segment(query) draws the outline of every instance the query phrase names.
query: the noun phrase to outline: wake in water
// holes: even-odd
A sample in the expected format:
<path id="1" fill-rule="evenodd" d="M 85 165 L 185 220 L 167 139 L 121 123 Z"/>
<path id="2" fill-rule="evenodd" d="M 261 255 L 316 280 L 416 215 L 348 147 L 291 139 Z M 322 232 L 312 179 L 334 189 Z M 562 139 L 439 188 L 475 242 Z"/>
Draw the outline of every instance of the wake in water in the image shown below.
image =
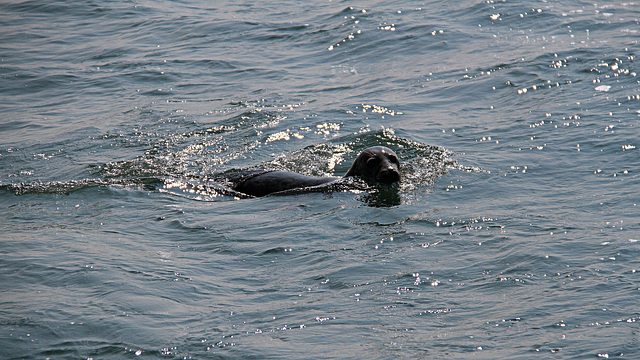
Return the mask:
<path id="1" fill-rule="evenodd" d="M 399 184 L 392 186 L 372 187 L 358 178 L 342 178 L 335 182 L 311 188 L 294 189 L 277 195 L 286 195 L 313 192 L 352 192 L 356 194 L 364 193 L 362 200 L 373 205 L 393 205 L 401 203 L 402 194 L 429 186 L 455 164 L 447 151 L 441 148 L 418 143 L 396 136 L 391 128 L 373 132 L 366 132 L 335 139 L 330 143 L 319 144 L 276 156 L 272 159 L 243 170 L 289 171 L 311 176 L 342 176 L 358 153 L 368 147 L 379 145 L 387 146 L 397 152 L 401 162 L 400 171 L 402 179 Z M 26 182 L 0 185 L 0 188 L 18 195 L 31 194 L 67 194 L 87 188 L 115 186 L 137 190 L 154 191 L 201 201 L 216 201 L 249 198 L 253 197 L 234 190 L 228 176 L 239 169 L 231 169 L 223 171 L 209 171 L 210 166 L 202 166 L 202 158 L 196 164 L 185 161 L 185 155 L 195 159 L 196 153 L 189 153 L 189 149 L 200 149 L 211 142 L 210 136 L 224 136 L 213 132 L 200 131 L 186 136 L 193 141 L 186 147 L 173 152 L 161 153 L 148 151 L 144 156 L 129 161 L 111 162 L 96 167 L 96 178 L 57 182 Z M 207 154 L 198 154 L 206 159 Z"/>

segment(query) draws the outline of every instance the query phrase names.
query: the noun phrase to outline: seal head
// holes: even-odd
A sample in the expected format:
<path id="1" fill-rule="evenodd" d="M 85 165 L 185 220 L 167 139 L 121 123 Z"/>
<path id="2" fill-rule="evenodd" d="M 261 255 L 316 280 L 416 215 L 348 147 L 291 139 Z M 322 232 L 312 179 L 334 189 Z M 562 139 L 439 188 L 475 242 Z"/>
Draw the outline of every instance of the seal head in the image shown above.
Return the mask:
<path id="1" fill-rule="evenodd" d="M 368 182 L 377 182 L 385 184 L 392 184 L 400 180 L 399 165 L 399 161 L 397 156 L 394 151 L 386 147 L 380 146 L 376 146 L 365 149 L 355 160 L 351 167 L 344 177 L 355 176 L 359 177 Z"/>

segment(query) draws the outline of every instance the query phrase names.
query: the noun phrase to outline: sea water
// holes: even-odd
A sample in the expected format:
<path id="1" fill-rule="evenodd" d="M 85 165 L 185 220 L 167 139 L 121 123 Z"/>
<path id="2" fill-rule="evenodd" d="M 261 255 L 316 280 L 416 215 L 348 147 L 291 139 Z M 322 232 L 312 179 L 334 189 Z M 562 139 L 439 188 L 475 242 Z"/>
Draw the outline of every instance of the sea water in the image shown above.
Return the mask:
<path id="1" fill-rule="evenodd" d="M 640 5 L 634 2 L 548 0 L 420 1 L 144 1 L 62 1 L 26 0 L 0 3 L 0 356 L 5 359 L 205 359 L 220 358 L 389 359 L 444 358 L 529 359 L 640 358 L 640 176 L 640 94 L 638 56 Z M 361 149 L 377 145 L 389 146 L 400 156 L 403 180 L 396 188 L 310 192 L 260 198 L 239 198 L 211 180 L 231 170 L 255 168 L 279 169 L 319 176 L 342 176 Z"/>

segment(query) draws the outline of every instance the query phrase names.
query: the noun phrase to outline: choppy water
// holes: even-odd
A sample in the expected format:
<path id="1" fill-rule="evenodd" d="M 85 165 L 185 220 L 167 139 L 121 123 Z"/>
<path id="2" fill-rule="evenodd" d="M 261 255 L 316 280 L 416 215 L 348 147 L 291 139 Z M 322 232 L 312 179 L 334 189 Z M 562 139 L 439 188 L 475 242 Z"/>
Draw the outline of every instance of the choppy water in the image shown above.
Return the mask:
<path id="1" fill-rule="evenodd" d="M 563 1 L 301 2 L 116 1 L 63 3 L 35 0 L 0 3 L 0 354 L 2 358 L 157 358 L 162 359 L 261 358 L 640 358 L 640 175 L 640 91 L 637 62 L 640 3 Z M 315 175 L 342 175 L 360 150 L 373 145 L 391 146 L 401 158 L 404 179 L 397 191 L 340 191 L 238 200 L 208 180 L 229 170 L 260 167 L 290 170 Z"/>

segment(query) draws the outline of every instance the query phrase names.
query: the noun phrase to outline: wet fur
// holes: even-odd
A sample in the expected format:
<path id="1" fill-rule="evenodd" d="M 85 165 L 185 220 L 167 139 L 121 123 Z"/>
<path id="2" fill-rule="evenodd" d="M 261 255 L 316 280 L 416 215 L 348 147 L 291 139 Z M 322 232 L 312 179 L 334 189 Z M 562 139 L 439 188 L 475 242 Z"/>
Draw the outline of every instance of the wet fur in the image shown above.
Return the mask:
<path id="1" fill-rule="evenodd" d="M 254 196 L 263 196 L 273 193 L 295 189 L 313 187 L 333 182 L 341 178 L 335 177 L 314 177 L 291 172 L 254 170 L 239 172 L 228 177 L 233 184 L 233 189 L 242 193 Z M 356 159 L 344 177 L 358 177 L 369 183 L 378 183 L 391 184 L 400 180 L 398 157 L 392 150 L 381 146 L 366 148 Z"/>

